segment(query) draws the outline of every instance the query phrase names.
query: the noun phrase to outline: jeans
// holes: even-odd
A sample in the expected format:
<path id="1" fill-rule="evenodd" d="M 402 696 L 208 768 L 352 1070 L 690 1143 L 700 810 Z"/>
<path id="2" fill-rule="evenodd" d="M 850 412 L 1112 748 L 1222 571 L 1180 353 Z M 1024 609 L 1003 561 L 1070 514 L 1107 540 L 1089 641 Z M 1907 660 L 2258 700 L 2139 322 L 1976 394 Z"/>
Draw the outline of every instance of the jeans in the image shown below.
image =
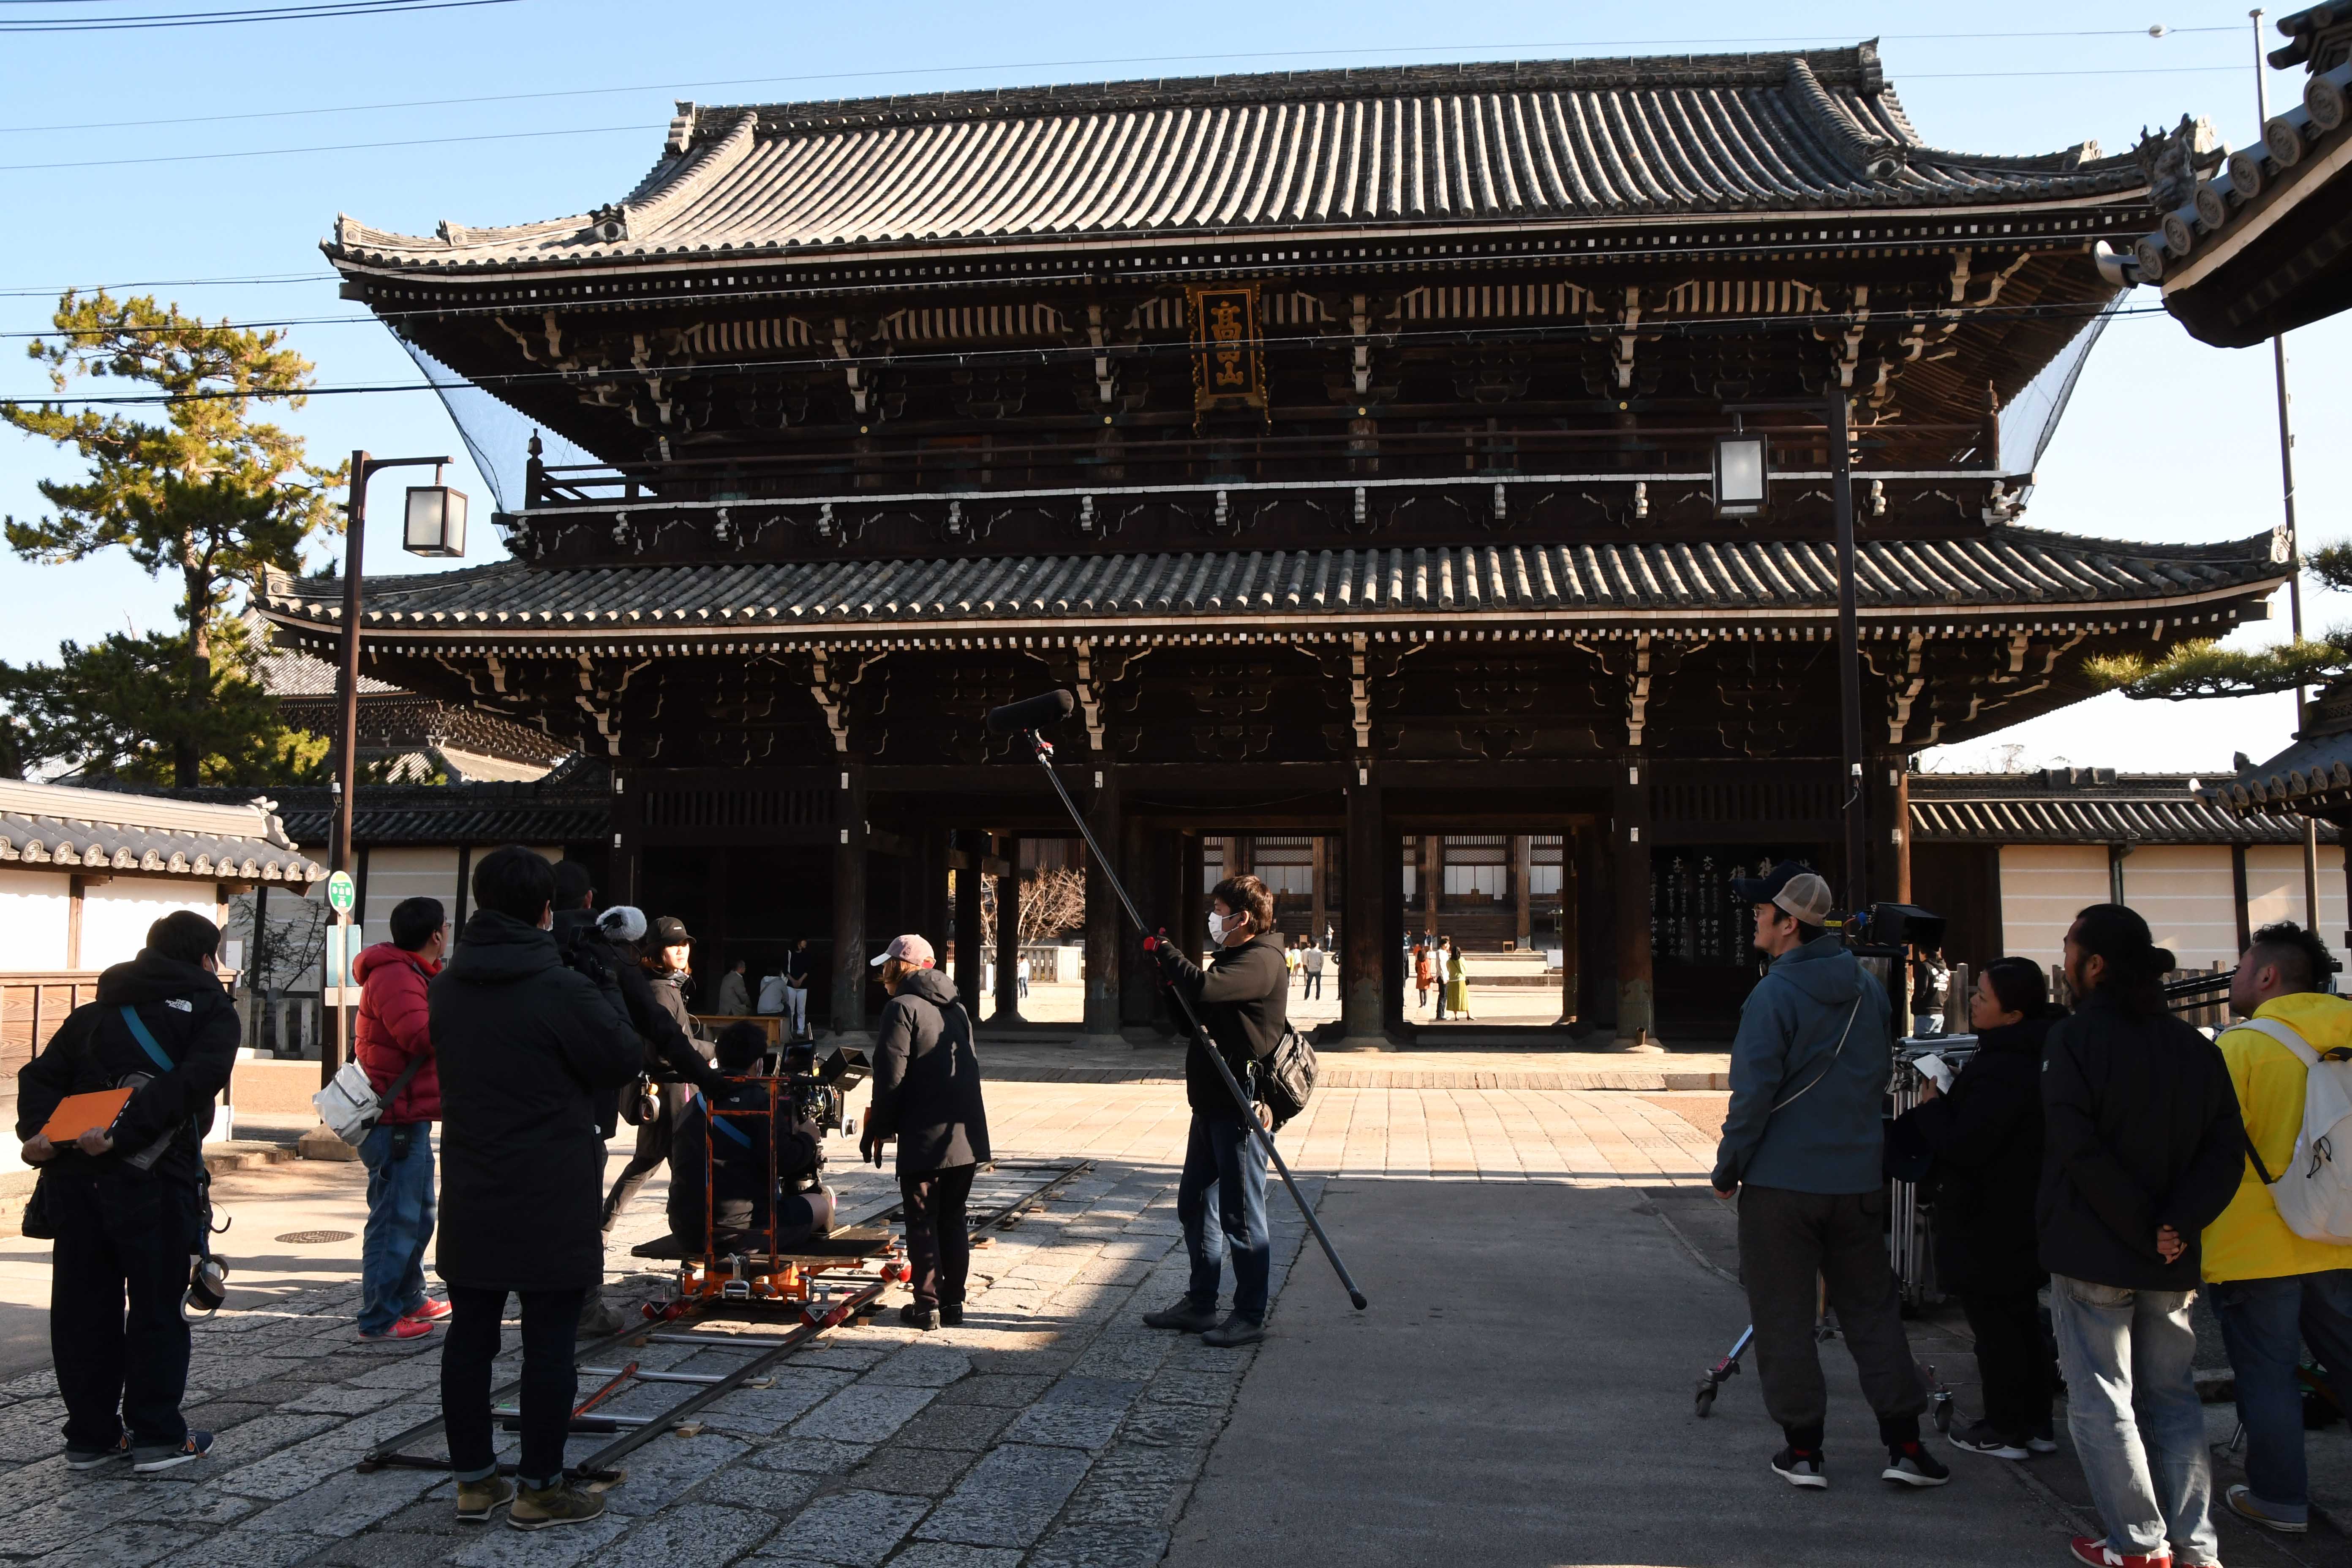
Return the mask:
<path id="1" fill-rule="evenodd" d="M 536 1489 L 562 1479 L 571 1412 L 576 1396 L 574 1338 L 584 1291 L 576 1289 L 520 1291 L 523 1361 L 520 1400 L 521 1441 L 517 1480 Z M 492 1364 L 499 1350 L 508 1290 L 452 1285 L 447 1293 L 453 1310 L 441 1355 L 441 1396 L 452 1468 L 461 1482 L 484 1479 L 496 1472 L 490 1397 Z"/>
<path id="2" fill-rule="evenodd" d="M 1818 1279 L 1822 1282 L 1885 1443 L 1916 1440 L 1918 1415 L 1927 1408 L 1927 1394 L 1901 1322 L 1897 1286 L 1887 1259 L 1882 1224 L 1886 1204 L 1884 1189 L 1848 1194 L 1822 1194 L 1745 1184 L 1740 1190 L 1738 1218 L 1741 1275 L 1751 1310 L 1758 1372 L 1767 1412 L 1800 1449 L 1819 1450 L 1826 1411 L 1826 1393 L 1815 1334 Z"/>
<path id="3" fill-rule="evenodd" d="M 782 1015 L 787 1039 L 796 1038 L 807 1031 L 806 1012 L 808 993 L 806 988 L 788 985 L 783 988 L 782 996 L 783 1001 Z"/>
<path id="4" fill-rule="evenodd" d="M 2301 1395 L 2295 1373 L 2305 1343 L 2327 1373 L 2330 1386 L 2341 1404 L 2352 1390 L 2352 1270 L 2332 1270 L 2305 1275 L 2222 1282 L 2209 1286 L 2236 1381 L 2238 1412 L 2246 1430 L 2246 1470 L 2249 1489 L 2267 1510 L 2295 1521 L 2307 1519 L 2308 1499 Z"/>
<path id="5" fill-rule="evenodd" d="M 1178 1194 L 1178 1211 L 1191 1263 L 1188 1295 L 1195 1305 L 1213 1310 L 1218 1298 L 1223 1262 L 1230 1249 L 1235 1283 L 1234 1312 L 1249 1322 L 1263 1323 L 1266 1311 L 1270 1267 L 1270 1237 L 1265 1211 L 1266 1163 L 1248 1128 L 1228 1116 L 1210 1117 L 1193 1112 Z M 1209 1206 L 1214 1201 L 1219 1223 L 1213 1229 L 1207 1224 Z"/>
<path id="6" fill-rule="evenodd" d="M 918 1307 L 956 1306 L 963 1303 L 970 1263 L 970 1237 L 964 1214 L 976 1167 L 967 1164 L 899 1175 L 912 1295 Z"/>
<path id="7" fill-rule="evenodd" d="M 2188 1312 L 2195 1292 L 2135 1290 L 2100 1285 L 2053 1274 L 2051 1282 L 2053 1320 L 2068 1394 L 2069 1430 L 2111 1547 L 2122 1553 L 2163 1553 L 2169 1540 L 2179 1568 L 2217 1562 L 2217 1537 L 2210 1517 L 2210 1469 L 2202 1407 L 2193 1381 L 2195 1338 Z"/>
<path id="8" fill-rule="evenodd" d="M 1321 971 L 1309 971 L 1305 973 L 1302 989 L 1302 999 L 1320 999 L 1323 976 Z"/>
<path id="9" fill-rule="evenodd" d="M 405 1123 L 395 1126 L 378 1124 L 364 1136 L 358 1152 L 369 1173 L 368 1214 L 362 1243 L 362 1302 L 356 1323 L 362 1333 L 385 1333 L 398 1318 L 425 1303 L 423 1261 L 436 1225 L 435 1169 L 429 1123 Z"/>
<path id="10" fill-rule="evenodd" d="M 194 1182 L 124 1170 L 93 1174 L 87 1170 L 47 1174 L 56 1218 L 50 1331 L 57 1382 L 68 1415 L 62 1434 L 69 1448 L 96 1451 L 112 1447 L 127 1426 L 133 1448 L 179 1449 L 188 1431 L 180 1408 L 190 1363 L 191 1331 L 180 1310 L 202 1222 Z"/>
<path id="11" fill-rule="evenodd" d="M 1974 1340 L 1986 1421 L 1998 1434 L 2017 1441 L 2033 1437 L 2051 1421 L 2053 1393 L 2049 1357 L 2044 1346 L 2036 1291 L 2030 1289 L 1995 1291 L 1963 1291 L 1960 1298 Z"/>

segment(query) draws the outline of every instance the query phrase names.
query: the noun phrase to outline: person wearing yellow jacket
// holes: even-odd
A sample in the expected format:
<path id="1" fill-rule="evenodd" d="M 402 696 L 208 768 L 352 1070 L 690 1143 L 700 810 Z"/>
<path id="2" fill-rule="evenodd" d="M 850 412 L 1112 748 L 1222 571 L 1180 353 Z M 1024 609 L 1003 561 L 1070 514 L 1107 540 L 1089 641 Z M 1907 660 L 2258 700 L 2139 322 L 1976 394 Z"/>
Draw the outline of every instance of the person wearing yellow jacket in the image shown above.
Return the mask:
<path id="1" fill-rule="evenodd" d="M 2269 1529 L 2293 1534 L 2306 1531 L 2309 1509 L 2298 1364 L 2305 1342 L 2325 1368 L 2340 1404 L 2352 1393 L 2352 1247 L 2309 1240 L 2288 1228 L 2252 1157 L 2232 1202 L 2202 1235 L 2202 1276 L 2209 1285 L 2235 1378 L 2238 1410 L 2247 1436 L 2246 1483 L 2231 1487 L 2226 1499 L 2234 1513 Z M 2352 1047 L 2352 1001 L 2325 992 L 2334 963 L 2321 939 L 2293 922 L 2281 922 L 2257 931 L 2232 978 L 2230 1002 L 2236 1016 L 2282 1023 L 2316 1052 Z M 2274 1175 L 2289 1168 L 2302 1128 L 2307 1068 L 2300 1056 L 2267 1034 L 2240 1025 L 2219 1037 L 2248 1137 L 2263 1168 Z"/>

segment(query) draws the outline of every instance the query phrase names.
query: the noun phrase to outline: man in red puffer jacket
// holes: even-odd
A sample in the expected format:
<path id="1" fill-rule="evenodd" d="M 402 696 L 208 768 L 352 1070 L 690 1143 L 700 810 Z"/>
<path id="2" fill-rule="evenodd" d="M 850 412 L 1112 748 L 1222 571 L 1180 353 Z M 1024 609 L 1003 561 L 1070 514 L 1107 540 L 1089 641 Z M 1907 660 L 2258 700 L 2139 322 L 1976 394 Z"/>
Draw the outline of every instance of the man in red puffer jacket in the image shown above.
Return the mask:
<path id="1" fill-rule="evenodd" d="M 426 1296 L 422 1262 L 435 1229 L 436 1209 L 431 1124 L 441 1116 L 440 1093 L 429 1028 L 427 982 L 439 971 L 447 939 L 446 916 L 439 900 L 420 896 L 396 905 L 388 918 L 392 942 L 368 946 L 353 962 L 362 987 L 354 1057 L 380 1097 L 416 1061 L 416 1069 L 360 1144 L 360 1155 L 369 1173 L 368 1212 L 362 1248 L 362 1298 L 356 1337 L 364 1343 L 404 1340 L 425 1335 L 451 1310 L 446 1303 Z"/>

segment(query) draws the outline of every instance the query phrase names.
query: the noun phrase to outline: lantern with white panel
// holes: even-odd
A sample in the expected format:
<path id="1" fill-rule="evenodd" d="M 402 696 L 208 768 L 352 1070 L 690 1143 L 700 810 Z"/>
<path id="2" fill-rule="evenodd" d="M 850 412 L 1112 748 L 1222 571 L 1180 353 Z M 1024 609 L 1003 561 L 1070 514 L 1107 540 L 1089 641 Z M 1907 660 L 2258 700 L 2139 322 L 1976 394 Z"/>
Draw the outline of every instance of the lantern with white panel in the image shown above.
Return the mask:
<path id="1" fill-rule="evenodd" d="M 1769 451 L 1766 435 L 1737 430 L 1716 440 L 1713 468 L 1713 498 L 1717 517 L 1748 517 L 1760 515 L 1765 510 L 1769 479 Z"/>
<path id="2" fill-rule="evenodd" d="M 438 482 L 440 476 L 436 469 L 436 482 L 431 486 L 410 487 L 406 493 L 404 546 L 408 552 L 420 556 L 458 558 L 465 554 L 467 499 L 464 492 Z"/>

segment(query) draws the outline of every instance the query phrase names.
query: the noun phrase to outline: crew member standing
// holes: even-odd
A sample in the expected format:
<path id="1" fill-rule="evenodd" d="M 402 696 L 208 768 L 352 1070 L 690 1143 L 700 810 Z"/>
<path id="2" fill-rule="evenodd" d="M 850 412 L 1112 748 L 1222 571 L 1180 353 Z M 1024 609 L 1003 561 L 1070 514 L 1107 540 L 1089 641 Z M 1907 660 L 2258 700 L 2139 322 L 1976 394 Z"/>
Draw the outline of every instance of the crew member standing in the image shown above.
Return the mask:
<path id="1" fill-rule="evenodd" d="M 448 925 L 440 901 L 419 896 L 396 904 L 387 920 L 393 941 L 362 950 L 352 966 L 362 984 L 353 1054 L 379 1097 L 408 1074 L 408 1080 L 360 1143 L 360 1157 L 369 1172 L 368 1207 L 362 1258 L 362 1299 L 355 1327 L 362 1342 L 387 1342 L 420 1337 L 450 1314 L 448 1304 L 427 1296 L 423 1268 L 436 1217 L 431 1126 L 441 1111 L 429 1027 L 428 986 L 446 952 Z"/>
<path id="2" fill-rule="evenodd" d="M 213 1121 L 214 1100 L 230 1079 L 239 1033 L 235 1010 L 216 974 L 217 927 L 194 911 L 180 910 L 154 922 L 140 954 L 101 974 L 95 1000 L 70 1014 L 40 1056 L 20 1069 L 17 1130 L 26 1163 L 40 1169 L 38 1196 L 54 1238 L 51 1334 L 68 1468 L 89 1469 L 125 1458 L 142 1474 L 166 1470 L 205 1457 L 214 1435 L 188 1429 L 180 1408 L 191 1356 L 191 1332 L 181 1309 L 204 1225 L 202 1142 Z M 135 1089 L 108 1127 L 83 1131 L 73 1142 L 53 1146 L 42 1130 L 66 1097 L 129 1086 Z"/>
<path id="3" fill-rule="evenodd" d="M 1885 1248 L 1882 1103 L 1892 1072 L 1890 1000 L 1879 984 L 1824 926 L 1833 903 L 1825 879 L 1794 862 L 1782 862 L 1763 879 L 1734 879 L 1736 898 L 1754 907 L 1754 945 L 1771 963 L 1745 1001 L 1731 1055 L 1732 1093 L 1711 1183 L 1719 1198 L 1739 1194 L 1738 1242 L 1765 1406 L 1788 1439 L 1770 1465 L 1795 1487 L 1826 1488 L 1822 1445 L 1827 1397 L 1814 1334 L 1821 1282 L 1843 1331 L 1889 1456 L 1881 1478 L 1915 1488 L 1944 1485 L 1950 1471 L 1919 1444 L 1917 1421 L 1928 1400 L 1900 1319 L 1898 1292 Z"/>
<path id="4" fill-rule="evenodd" d="M 961 1324 L 969 1264 L 965 1208 L 976 1164 L 991 1157 L 980 1072 L 970 1018 L 951 983 L 935 968 L 934 950 L 919 934 L 898 935 L 873 963 L 889 996 L 878 1022 L 871 1097 L 860 1151 L 878 1167 L 883 1142 L 898 1139 L 896 1167 L 902 1196 L 913 1300 L 900 1310 L 901 1321 L 920 1330 Z"/>
<path id="5" fill-rule="evenodd" d="M 1270 1268 L 1270 1241 L 1265 1205 L 1266 1163 L 1244 1117 L 1252 1113 L 1268 1129 L 1272 1116 L 1261 1104 L 1245 1112 L 1238 1106 L 1197 1034 L 1188 1046 L 1185 1085 L 1192 1117 L 1177 1204 L 1192 1266 L 1188 1294 L 1172 1307 L 1145 1315 L 1147 1326 L 1201 1333 L 1204 1343 L 1228 1348 L 1263 1340 Z M 1189 1003 L 1235 1079 L 1249 1089 L 1255 1063 L 1271 1053 L 1286 1028 L 1287 973 L 1279 938 L 1273 932 L 1274 900 L 1259 878 L 1245 875 L 1223 880 L 1213 890 L 1208 938 L 1213 953 L 1205 971 L 1192 964 L 1163 936 L 1148 946 L 1165 980 Z M 1215 1312 L 1226 1252 L 1231 1251 L 1235 1285 L 1233 1311 L 1220 1322 Z M 1207 1214 L 1213 1202 L 1219 1224 L 1212 1229 Z"/>

